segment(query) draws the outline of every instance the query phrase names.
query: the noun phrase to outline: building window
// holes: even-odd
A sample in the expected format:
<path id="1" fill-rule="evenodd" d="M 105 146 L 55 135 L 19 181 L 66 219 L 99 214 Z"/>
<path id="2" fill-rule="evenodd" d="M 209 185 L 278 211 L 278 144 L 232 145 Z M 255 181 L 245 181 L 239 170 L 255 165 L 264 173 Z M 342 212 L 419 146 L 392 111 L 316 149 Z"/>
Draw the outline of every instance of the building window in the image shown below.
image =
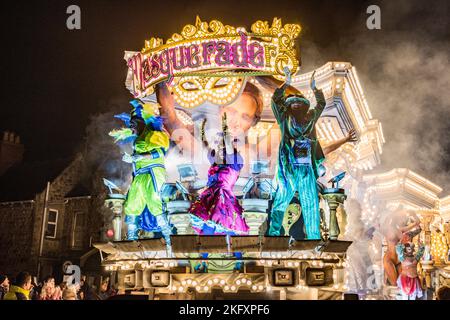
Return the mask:
<path id="1" fill-rule="evenodd" d="M 56 237 L 57 226 L 58 216 L 58 210 L 51 209 L 48 211 L 47 222 L 46 232 L 45 234 L 46 238 L 48 238 L 55 239 Z"/>
<path id="2" fill-rule="evenodd" d="M 82 249 L 83 247 L 84 231 L 84 218 L 85 216 L 83 212 L 75 212 L 74 214 L 74 218 L 72 228 L 72 237 L 71 245 L 72 249 Z"/>

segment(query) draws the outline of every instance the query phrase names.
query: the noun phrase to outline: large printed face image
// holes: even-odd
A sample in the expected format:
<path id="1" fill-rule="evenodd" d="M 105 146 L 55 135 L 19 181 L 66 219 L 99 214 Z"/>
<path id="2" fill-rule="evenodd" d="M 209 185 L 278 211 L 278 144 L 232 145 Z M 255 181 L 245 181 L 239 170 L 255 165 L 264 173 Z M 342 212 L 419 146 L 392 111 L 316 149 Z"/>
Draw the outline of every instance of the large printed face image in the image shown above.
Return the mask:
<path id="1" fill-rule="evenodd" d="M 310 109 L 310 102 L 295 88 L 272 77 L 263 76 L 243 79 L 242 90 L 231 103 L 222 105 L 203 104 L 195 108 L 184 108 L 178 105 L 166 84 L 159 85 L 156 91 L 156 101 L 160 106 L 160 111 L 167 120 L 166 125 L 185 132 L 180 140 L 174 139 L 175 145 L 168 155 L 168 163 L 172 164 L 180 159 L 178 150 L 191 150 L 183 160 L 192 164 L 200 174 L 198 176 L 202 182 L 190 183 L 191 191 L 200 195 L 211 183 L 212 173 L 210 166 L 226 158 L 221 154 L 224 152 L 230 155 L 234 152 L 237 166 L 233 167 L 232 174 L 218 175 L 215 179 L 227 181 L 222 187 L 226 186 L 231 194 L 256 199 L 263 194 L 263 186 L 269 187 L 265 194 L 265 203 L 258 209 L 264 212 L 269 210 L 274 193 L 278 187 L 281 191 L 282 198 L 278 198 L 276 205 L 281 208 L 283 214 L 288 211 L 287 206 L 292 202 L 307 201 L 299 198 L 298 186 L 280 188 L 278 183 L 285 173 L 276 175 L 278 168 L 291 165 L 289 161 L 278 162 L 278 151 L 280 147 L 280 125 L 289 128 L 290 132 L 282 132 L 294 139 L 301 136 L 301 130 L 295 128 L 307 127 L 308 123 L 302 123 Z M 288 235 L 293 224 L 299 220 L 292 232 L 297 236 L 305 237 L 304 224 L 298 211 L 298 217 L 291 222 L 289 227 L 281 223 L 284 216 L 280 214 L 278 232 Z M 273 113 L 278 108 L 286 108 L 285 104 L 278 106 L 272 97 L 283 86 L 282 100 L 286 98 L 289 107 L 284 112 L 283 119 L 279 118 L 279 113 Z M 306 145 L 293 150 L 294 157 L 306 159 L 311 156 L 311 146 Z M 197 202 L 193 207 L 202 212 L 205 219 L 209 216 L 206 209 Z M 186 164 L 177 164 L 179 178 L 183 179 Z M 291 176 L 281 184 L 289 186 L 296 183 L 296 176 Z M 206 153 L 206 162 L 196 161 L 199 152 Z M 320 144 L 316 143 L 319 147 L 313 150 L 322 158 Z M 191 119 L 191 124 L 181 121 L 182 117 Z M 311 178 L 315 180 L 315 176 L 311 172 Z M 172 174 L 172 179 L 176 179 L 176 174 Z M 316 189 L 314 181 L 311 188 Z M 196 145 L 201 145 L 200 149 L 196 149 Z M 237 211 L 243 211 L 239 205 Z M 168 169 L 170 177 L 171 170 L 169 165 Z M 225 126 L 220 125 L 221 119 Z M 264 175 L 266 180 L 260 180 Z M 177 115 L 182 112 L 183 117 Z M 318 207 L 313 210 L 318 212 Z M 290 154 L 289 148 L 286 154 Z M 317 117 L 312 121 L 317 121 Z"/>

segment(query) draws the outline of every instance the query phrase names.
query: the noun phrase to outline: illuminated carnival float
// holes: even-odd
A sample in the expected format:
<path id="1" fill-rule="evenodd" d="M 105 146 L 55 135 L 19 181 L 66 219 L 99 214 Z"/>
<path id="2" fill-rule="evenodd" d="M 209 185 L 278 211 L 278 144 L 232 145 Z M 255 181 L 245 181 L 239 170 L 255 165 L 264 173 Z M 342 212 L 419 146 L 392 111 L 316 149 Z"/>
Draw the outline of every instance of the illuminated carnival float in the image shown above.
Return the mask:
<path id="1" fill-rule="evenodd" d="M 213 299 L 217 298 L 318 299 L 342 299 L 345 293 L 358 294 L 361 299 L 412 298 L 403 293 L 401 284 L 389 283 L 389 250 L 403 250 L 402 261 L 410 256 L 408 249 L 413 242 L 424 254 L 417 262 L 417 279 L 424 283 L 424 295 L 448 280 L 448 237 L 450 200 L 437 198 L 442 189 L 407 169 L 396 169 L 384 174 L 368 174 L 379 163 L 384 141 L 381 125 L 371 114 L 355 68 L 348 62 L 329 62 L 312 73 L 301 73 L 295 42 L 302 28 L 297 24 L 284 24 L 276 17 L 272 23 L 257 21 L 248 30 L 225 25 L 218 21 L 204 22 L 197 17 L 195 25 L 188 25 L 165 42 L 157 37 L 148 40 L 140 52 L 125 51 L 125 58 L 129 69 L 125 85 L 134 96 L 130 110 L 117 116 L 126 126 L 110 133 L 121 146 L 125 161 L 130 163 L 131 184 L 123 187 L 104 179 L 110 193 L 104 203 L 114 214 L 106 241 L 95 245 L 101 252 L 103 266 L 121 291 L 149 295 L 149 299 Z M 286 117 L 276 110 L 293 110 L 296 103 L 314 106 L 317 111 L 307 137 L 297 149 Z M 394 241 L 396 232 L 382 227 L 397 216 L 396 225 L 416 223 L 407 241 Z M 309 188 L 289 169 L 306 157 L 314 187 Z M 241 160 L 237 168 L 226 161 L 231 149 Z M 277 88 L 283 88 L 284 100 L 276 105 Z M 285 148 L 292 149 L 293 158 L 281 158 Z M 287 191 L 283 181 L 299 183 Z M 390 278 L 400 279 L 401 271 Z M 306 119 L 313 119 L 309 110 Z M 398 264 L 399 256 L 391 257 Z M 276 216 L 277 208 L 284 211 Z"/>

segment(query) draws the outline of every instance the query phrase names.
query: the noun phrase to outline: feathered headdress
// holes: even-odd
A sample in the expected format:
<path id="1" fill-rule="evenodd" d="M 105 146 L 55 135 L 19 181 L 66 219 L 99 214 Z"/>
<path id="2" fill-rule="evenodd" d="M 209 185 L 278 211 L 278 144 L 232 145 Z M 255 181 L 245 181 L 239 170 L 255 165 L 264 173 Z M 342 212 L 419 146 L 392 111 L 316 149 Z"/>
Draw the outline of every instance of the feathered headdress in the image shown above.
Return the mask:
<path id="1" fill-rule="evenodd" d="M 144 103 L 141 101 L 136 99 L 129 102 L 133 108 L 131 113 L 122 113 L 114 116 L 114 117 L 123 121 L 127 128 L 115 129 L 108 133 L 114 138 L 116 143 L 125 144 L 134 141 L 137 137 L 136 135 L 130 127 L 131 119 L 135 117 L 143 120 L 150 129 L 154 131 L 163 131 L 163 120 L 160 116 L 155 114 L 153 104 L 148 103 Z"/>

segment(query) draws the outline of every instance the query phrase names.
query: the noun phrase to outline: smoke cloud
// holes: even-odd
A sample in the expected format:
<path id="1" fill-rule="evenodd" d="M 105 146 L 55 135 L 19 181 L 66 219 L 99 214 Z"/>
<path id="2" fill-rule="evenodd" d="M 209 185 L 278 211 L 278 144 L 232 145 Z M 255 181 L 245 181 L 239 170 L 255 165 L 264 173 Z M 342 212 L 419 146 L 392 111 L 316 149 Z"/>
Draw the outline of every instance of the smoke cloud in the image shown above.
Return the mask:
<path id="1" fill-rule="evenodd" d="M 366 13 L 362 12 L 361 18 L 356 21 L 353 28 L 345 35 L 325 48 L 319 47 L 310 42 L 302 42 L 302 52 L 305 72 L 318 67 L 331 60 L 350 61 L 357 68 L 373 117 L 381 121 L 386 142 L 383 148 L 382 163 L 376 170 L 383 171 L 401 167 L 408 168 L 414 171 L 444 188 L 443 197 L 450 191 L 450 170 L 448 158 L 450 142 L 449 128 L 450 92 L 450 41 L 442 40 L 449 31 L 448 14 L 449 4 L 444 1 L 438 1 L 431 6 L 421 1 L 382 1 L 379 5 L 381 9 L 382 30 L 368 30 L 365 26 Z M 418 31 L 411 23 L 417 18 L 425 28 Z"/>
<path id="2" fill-rule="evenodd" d="M 129 112 L 131 109 L 127 100 L 123 98 L 115 97 L 106 102 L 109 111 L 91 116 L 90 122 L 86 129 L 85 148 L 84 152 L 85 156 L 85 179 L 90 180 L 94 175 L 96 179 L 106 178 L 116 184 L 123 192 L 127 191 L 131 178 L 131 174 L 132 170 L 131 165 L 122 161 L 123 152 L 132 153 L 129 145 L 119 146 L 114 143 L 114 139 L 107 134 L 112 130 L 119 128 L 125 125 L 119 120 L 114 118 L 114 115 L 124 112 Z M 106 187 L 101 183 L 94 183 L 94 189 L 100 194 Z"/>

